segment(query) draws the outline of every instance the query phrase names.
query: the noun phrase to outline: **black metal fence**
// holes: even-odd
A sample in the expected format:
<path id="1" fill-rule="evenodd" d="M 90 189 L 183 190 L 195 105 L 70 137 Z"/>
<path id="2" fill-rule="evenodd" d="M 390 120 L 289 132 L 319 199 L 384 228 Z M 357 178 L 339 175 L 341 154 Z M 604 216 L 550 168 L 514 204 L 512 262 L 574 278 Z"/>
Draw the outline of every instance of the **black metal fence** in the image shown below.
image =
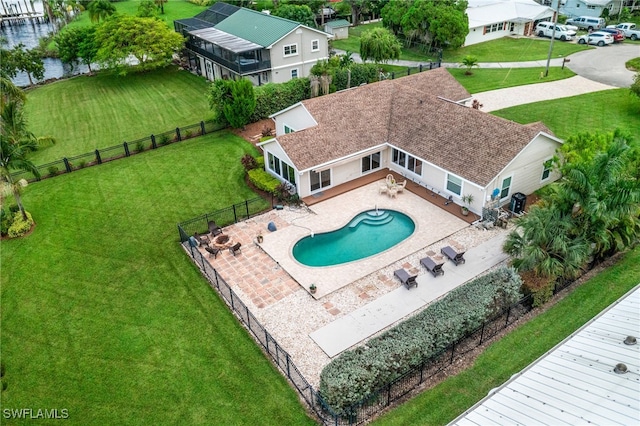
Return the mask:
<path id="1" fill-rule="evenodd" d="M 121 144 L 101 149 L 97 149 L 91 152 L 71 157 L 65 157 L 59 160 L 36 166 L 41 175 L 39 179 L 29 172 L 19 171 L 12 174 L 14 181 L 23 178 L 31 182 L 42 178 L 53 177 L 87 167 L 101 164 L 113 160 L 127 157 L 166 145 L 220 130 L 225 127 L 211 122 L 202 121 L 198 123 L 189 125 L 146 137 L 130 141 L 125 141 Z"/>
<path id="2" fill-rule="evenodd" d="M 194 232 L 206 233 L 209 219 L 225 225 L 249 218 L 257 213 L 251 207 L 257 204 L 255 199 L 178 224 L 181 242 L 184 248 L 208 280 L 210 284 L 220 295 L 233 312 L 270 356 L 273 361 L 291 382 L 323 424 L 339 426 L 363 424 L 401 398 L 437 375 L 456 360 L 488 341 L 532 309 L 533 299 L 531 295 L 527 296 L 486 321 L 479 327 L 452 344 L 436 355 L 424 361 L 419 367 L 411 369 L 393 381 L 374 392 L 358 403 L 337 414 L 305 378 L 296 366 L 290 356 L 258 321 L 248 308 L 218 273 L 205 256 L 196 247 L 192 247 L 187 241 Z M 573 281 L 557 285 L 554 289 L 554 294 L 573 284 Z"/>

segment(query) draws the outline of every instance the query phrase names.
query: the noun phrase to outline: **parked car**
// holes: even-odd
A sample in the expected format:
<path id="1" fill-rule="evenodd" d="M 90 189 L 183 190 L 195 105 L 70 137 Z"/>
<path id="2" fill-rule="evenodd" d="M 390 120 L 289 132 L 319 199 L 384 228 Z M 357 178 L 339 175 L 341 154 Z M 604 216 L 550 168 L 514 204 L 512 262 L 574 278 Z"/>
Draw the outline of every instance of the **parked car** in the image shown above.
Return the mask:
<path id="1" fill-rule="evenodd" d="M 571 40 L 576 36 L 576 32 L 572 30 L 569 30 L 566 26 L 558 24 L 554 24 L 551 22 L 539 22 L 535 29 L 535 32 L 538 36 L 543 37 L 552 37 L 552 35 L 557 39 L 564 41 Z M 554 31 L 554 26 L 555 28 L 555 34 Z"/>
<path id="2" fill-rule="evenodd" d="M 623 31 L 619 29 L 615 28 L 605 28 L 598 31 L 607 32 L 613 35 L 614 43 L 616 43 L 623 42 L 625 39 L 625 35 Z"/>
<path id="3" fill-rule="evenodd" d="M 615 28 L 621 30 L 627 38 L 631 38 L 631 40 L 635 40 L 640 39 L 640 29 L 633 23 L 621 23 L 614 26 L 607 26 L 607 28 Z"/>
<path id="4" fill-rule="evenodd" d="M 589 44 L 593 45 L 602 46 L 610 44 L 613 44 L 614 40 L 612 35 L 609 33 L 601 31 L 596 31 L 579 37 L 578 42 L 580 44 Z"/>
<path id="5" fill-rule="evenodd" d="M 593 17 L 589 16 L 582 16 L 566 20 L 566 24 L 572 25 L 582 29 L 586 29 L 590 31 L 598 30 L 606 26 L 605 20 L 602 18 Z"/>

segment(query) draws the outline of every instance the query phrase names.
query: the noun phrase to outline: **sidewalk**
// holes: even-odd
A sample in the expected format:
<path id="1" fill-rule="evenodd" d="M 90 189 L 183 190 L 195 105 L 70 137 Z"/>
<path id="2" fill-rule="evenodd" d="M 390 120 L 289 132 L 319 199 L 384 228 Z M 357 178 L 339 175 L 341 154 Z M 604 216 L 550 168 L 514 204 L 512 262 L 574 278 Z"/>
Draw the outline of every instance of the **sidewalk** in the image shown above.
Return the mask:
<path id="1" fill-rule="evenodd" d="M 421 274 L 417 277 L 418 287 L 410 290 L 402 286 L 390 292 L 313 332 L 309 335 L 329 357 L 333 357 L 373 335 L 405 317 L 426 306 L 447 293 L 507 259 L 507 255 L 501 250 L 506 234 L 501 234 L 482 244 L 467 251 L 465 255 L 466 263 L 456 266 L 448 260 L 443 267 L 445 275 L 434 277 L 421 266 Z"/>

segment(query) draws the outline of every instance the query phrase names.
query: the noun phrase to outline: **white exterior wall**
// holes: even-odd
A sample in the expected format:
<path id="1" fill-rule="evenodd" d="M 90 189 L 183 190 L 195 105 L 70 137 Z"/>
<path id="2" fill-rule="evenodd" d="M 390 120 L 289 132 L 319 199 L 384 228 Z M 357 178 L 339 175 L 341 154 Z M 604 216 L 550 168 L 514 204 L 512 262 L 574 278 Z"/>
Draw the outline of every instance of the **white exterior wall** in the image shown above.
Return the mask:
<path id="1" fill-rule="evenodd" d="M 334 35 L 334 39 L 344 39 L 348 38 L 348 28 L 350 27 L 343 27 L 339 28 L 332 28 L 330 29 L 330 33 Z"/>
<path id="2" fill-rule="evenodd" d="M 512 34 L 509 30 L 509 25 L 507 25 L 507 29 L 484 34 L 483 35 L 484 27 L 470 28 L 469 33 L 465 39 L 465 46 L 471 45 L 487 41 L 498 39 L 506 36 Z M 521 32 L 516 34 L 522 34 L 524 26 L 522 25 Z M 516 29 L 518 26 L 516 24 Z"/>
<path id="3" fill-rule="evenodd" d="M 508 203 L 512 195 L 518 191 L 526 195 L 531 194 L 543 186 L 559 178 L 559 174 L 552 171 L 548 179 L 543 181 L 541 180 L 545 162 L 554 157 L 556 149 L 560 147 L 559 143 L 543 135 L 538 135 L 535 139 L 526 146 L 520 153 L 486 188 L 487 195 L 491 195 L 494 188 L 501 188 L 502 180 L 508 176 L 512 176 L 510 191 L 507 197 L 501 200 L 504 203 Z"/>
<path id="4" fill-rule="evenodd" d="M 296 131 L 298 131 L 317 125 L 317 124 L 313 118 L 302 104 L 300 104 L 288 110 L 273 117 L 275 123 L 276 137 L 285 134 L 284 127 L 286 125 Z"/>
<path id="5" fill-rule="evenodd" d="M 589 9 L 587 5 L 581 0 L 566 0 L 566 3 L 560 9 L 560 13 L 567 16 L 571 18 L 581 16 L 600 17 L 602 13 L 604 7 L 596 5 L 594 9 Z"/>
<path id="6" fill-rule="evenodd" d="M 271 82 L 280 83 L 287 81 L 291 79 L 291 70 L 298 69 L 298 77 L 307 77 L 310 73 L 311 68 L 319 60 L 328 59 L 328 35 L 320 32 L 301 27 L 293 31 L 273 45 L 270 50 L 270 54 L 272 74 L 272 78 Z M 284 57 L 284 46 L 296 43 L 297 45 L 297 54 L 292 56 Z M 318 40 L 319 49 L 315 52 L 311 52 L 312 40 Z"/>

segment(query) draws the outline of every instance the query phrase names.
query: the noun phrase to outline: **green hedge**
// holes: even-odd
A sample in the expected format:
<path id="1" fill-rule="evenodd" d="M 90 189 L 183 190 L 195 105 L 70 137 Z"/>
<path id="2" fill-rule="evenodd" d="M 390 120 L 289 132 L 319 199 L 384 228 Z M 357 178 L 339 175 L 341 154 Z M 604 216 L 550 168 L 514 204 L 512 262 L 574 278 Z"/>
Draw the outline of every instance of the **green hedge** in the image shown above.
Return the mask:
<path id="1" fill-rule="evenodd" d="M 513 268 L 502 268 L 478 278 L 451 291 L 446 297 L 433 303 L 420 313 L 396 326 L 354 350 L 344 352 L 325 367 L 321 373 L 319 390 L 323 398 L 337 414 L 347 414 L 349 407 L 357 403 L 411 369 L 418 367 L 425 361 L 436 355 L 468 333 L 480 327 L 484 321 L 494 316 L 522 298 L 520 291 L 522 283 L 520 277 Z"/>
<path id="2" fill-rule="evenodd" d="M 256 106 L 253 114 L 251 118 L 252 122 L 267 118 L 271 115 L 294 104 L 310 97 L 310 83 L 308 78 L 296 78 L 281 84 L 270 83 L 260 86 L 254 88 L 256 100 Z"/>
<path id="3" fill-rule="evenodd" d="M 281 181 L 274 177 L 263 169 L 261 168 L 258 168 L 247 171 L 250 180 L 254 186 L 261 190 L 266 191 L 272 194 L 277 195 L 278 193 L 277 189 L 281 183 Z"/>
<path id="4" fill-rule="evenodd" d="M 27 220 L 25 221 L 22 216 L 21 212 L 17 211 L 15 214 L 12 222 L 8 229 L 8 233 L 9 237 L 14 238 L 22 236 L 29 232 L 34 222 L 30 213 L 26 211 Z"/>
<path id="5" fill-rule="evenodd" d="M 368 63 L 362 64 L 358 63 L 354 63 L 348 69 L 344 68 L 335 69 L 332 81 L 332 86 L 335 86 L 336 91 L 347 89 L 347 85 L 349 78 L 349 69 L 351 73 L 350 83 L 349 83 L 350 87 L 356 87 L 360 85 L 379 81 L 379 68 L 374 64 Z"/>

